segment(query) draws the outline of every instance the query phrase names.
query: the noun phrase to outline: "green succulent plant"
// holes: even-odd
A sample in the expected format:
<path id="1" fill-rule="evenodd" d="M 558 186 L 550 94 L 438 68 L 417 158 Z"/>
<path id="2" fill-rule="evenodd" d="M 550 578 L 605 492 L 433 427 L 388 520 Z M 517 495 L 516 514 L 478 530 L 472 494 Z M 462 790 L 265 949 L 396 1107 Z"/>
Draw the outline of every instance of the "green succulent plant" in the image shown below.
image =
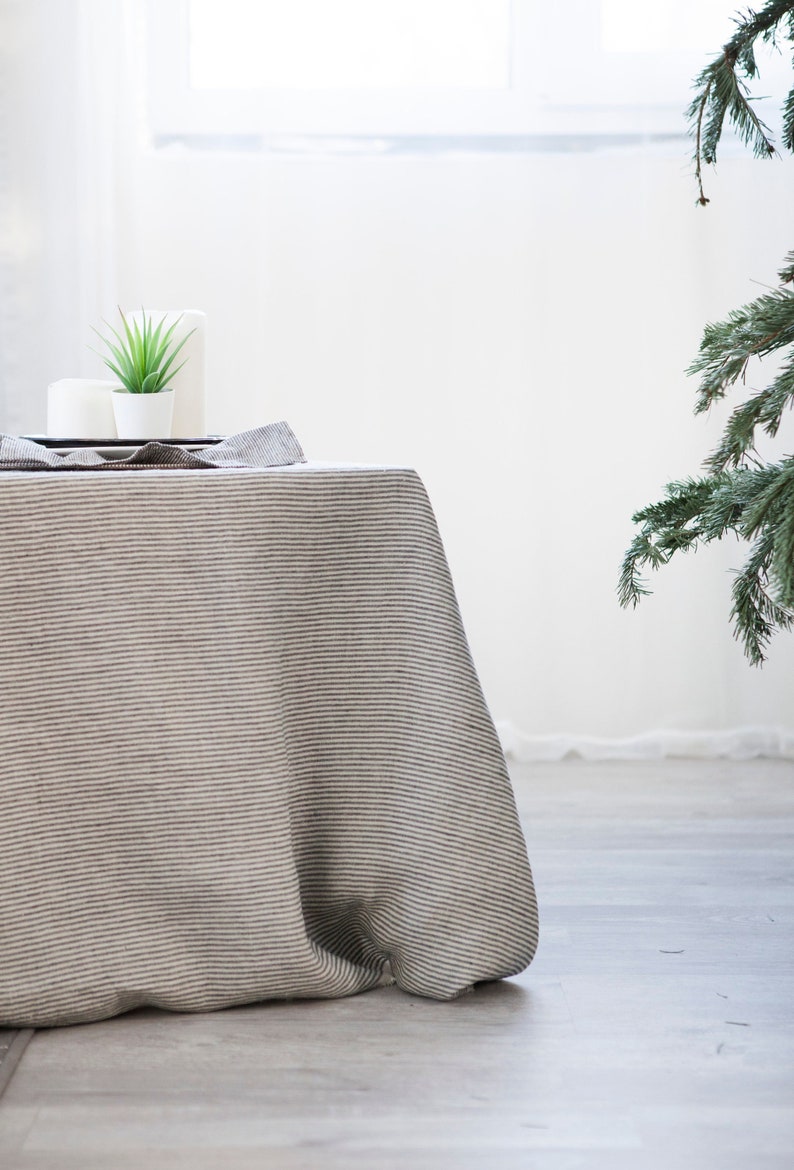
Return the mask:
<path id="1" fill-rule="evenodd" d="M 119 308 L 123 325 L 124 337 L 106 321 L 102 321 L 115 337 L 118 345 L 94 329 L 100 339 L 113 356 L 107 356 L 94 349 L 129 393 L 140 394 L 158 393 L 169 388 L 168 383 L 182 367 L 187 359 L 173 369 L 173 363 L 187 340 L 195 330 L 191 331 L 176 344 L 172 343 L 173 335 L 181 316 L 164 332 L 165 316 L 156 324 L 142 310 L 140 326 L 136 319 L 130 325 L 123 311 Z"/>

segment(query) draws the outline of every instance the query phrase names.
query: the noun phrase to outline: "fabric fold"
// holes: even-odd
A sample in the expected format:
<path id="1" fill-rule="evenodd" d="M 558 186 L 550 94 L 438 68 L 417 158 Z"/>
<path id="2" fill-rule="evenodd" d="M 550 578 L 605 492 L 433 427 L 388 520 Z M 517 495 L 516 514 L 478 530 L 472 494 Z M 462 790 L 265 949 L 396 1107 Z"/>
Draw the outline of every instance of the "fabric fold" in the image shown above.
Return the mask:
<path id="1" fill-rule="evenodd" d="M 150 468 L 187 470 L 194 469 L 286 466 L 306 461 L 302 448 L 287 422 L 279 421 L 230 436 L 220 443 L 195 451 L 157 441 L 144 443 L 128 457 L 121 459 L 105 458 L 95 449 L 87 448 L 76 450 L 65 455 L 32 440 L 8 435 L 0 435 L 0 471 L 86 471 L 145 470 Z"/>

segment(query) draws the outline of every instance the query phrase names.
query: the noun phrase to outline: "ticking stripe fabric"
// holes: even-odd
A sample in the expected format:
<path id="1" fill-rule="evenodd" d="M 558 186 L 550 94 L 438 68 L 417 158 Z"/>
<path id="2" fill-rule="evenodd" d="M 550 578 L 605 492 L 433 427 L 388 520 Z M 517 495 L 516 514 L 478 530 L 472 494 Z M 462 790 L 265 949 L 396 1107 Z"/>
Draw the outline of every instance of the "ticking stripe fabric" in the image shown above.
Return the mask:
<path id="1" fill-rule="evenodd" d="M 282 421 L 257 428 L 229 437 L 216 445 L 193 451 L 153 441 L 144 444 L 129 456 L 121 459 L 107 459 L 91 448 L 80 448 L 65 455 L 28 439 L 0 434 L 0 471 L 109 471 L 147 469 L 154 467 L 181 469 L 195 469 L 213 467 L 264 467 L 286 465 L 306 461 L 303 452 L 289 425 Z"/>
<path id="2" fill-rule="evenodd" d="M 99 1020 L 144 1004 L 184 1011 L 208 1010 L 275 997 L 338 997 L 374 987 L 391 976 L 406 992 L 446 999 L 477 982 L 516 974 L 530 962 L 537 942 L 537 913 L 530 869 L 502 754 L 471 660 L 436 523 L 420 479 L 409 469 L 329 467 L 307 463 L 272 469 L 157 470 L 100 475 L 0 473 L 2 656 L 0 660 L 0 1026 L 25 1027 Z"/>

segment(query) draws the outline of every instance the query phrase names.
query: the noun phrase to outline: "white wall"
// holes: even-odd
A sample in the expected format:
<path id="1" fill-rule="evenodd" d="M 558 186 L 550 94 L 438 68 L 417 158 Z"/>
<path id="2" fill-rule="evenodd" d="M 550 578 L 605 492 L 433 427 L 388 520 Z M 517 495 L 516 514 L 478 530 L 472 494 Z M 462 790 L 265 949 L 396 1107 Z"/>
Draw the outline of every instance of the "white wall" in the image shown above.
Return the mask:
<path id="1" fill-rule="evenodd" d="M 475 656 L 494 715 L 530 735 L 570 732 L 618 739 L 658 728 L 696 729 L 794 724 L 794 644 L 779 638 L 762 672 L 747 666 L 728 629 L 730 575 L 741 551 L 705 550 L 658 575 L 656 594 L 632 614 L 619 610 L 613 593 L 621 555 L 632 533 L 629 517 L 670 479 L 696 473 L 719 432 L 718 421 L 692 418 L 694 383 L 682 373 L 695 354 L 703 324 L 759 293 L 753 280 L 771 282 L 786 248 L 793 165 L 728 158 L 710 184 L 711 206 L 696 208 L 685 154 L 600 153 L 571 155 L 277 159 L 175 150 L 142 159 L 137 220 L 119 264 L 124 301 L 199 306 L 210 314 L 211 426 L 225 432 L 282 416 L 291 421 L 311 457 L 411 463 L 421 471 L 435 505 Z"/>
<path id="2" fill-rule="evenodd" d="M 634 509 L 657 497 L 665 481 L 696 472 L 719 433 L 719 419 L 693 419 L 694 382 L 682 373 L 695 354 L 703 324 L 759 293 L 757 281 L 770 283 L 790 241 L 792 162 L 725 158 L 709 183 L 712 204 L 696 208 L 686 142 L 678 150 L 455 157 L 275 157 L 175 147 L 158 152 L 132 138 L 127 147 L 110 230 L 117 286 L 100 304 L 200 308 L 207 312 L 211 429 L 228 432 L 282 417 L 290 421 L 310 457 L 407 463 L 419 468 L 436 508 L 476 661 L 495 717 L 530 736 L 570 733 L 618 739 L 657 729 L 702 730 L 758 725 L 794 728 L 794 637 L 779 637 L 763 670 L 751 670 L 729 632 L 730 574 L 742 555 L 718 546 L 672 565 L 655 580 L 656 594 L 632 614 L 618 609 L 614 588 Z M 46 381 L 55 377 L 103 371 L 99 361 L 72 340 L 55 344 L 15 386 L 14 417 L 21 430 L 42 427 Z M 79 325 L 86 343 L 92 320 Z"/>

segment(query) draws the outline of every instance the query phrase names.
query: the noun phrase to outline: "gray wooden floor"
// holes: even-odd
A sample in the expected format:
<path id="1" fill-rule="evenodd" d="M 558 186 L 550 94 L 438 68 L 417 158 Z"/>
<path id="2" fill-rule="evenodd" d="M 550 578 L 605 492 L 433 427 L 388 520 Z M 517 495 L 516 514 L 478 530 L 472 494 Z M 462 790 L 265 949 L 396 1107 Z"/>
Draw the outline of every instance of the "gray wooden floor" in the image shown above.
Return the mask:
<path id="1" fill-rule="evenodd" d="M 227 1170 L 575 1170 L 691 1170 L 790 1170 L 794 1163 L 793 875 L 794 765 L 780 761 L 743 763 L 555 764 L 513 771 L 543 913 L 541 950 L 531 969 L 515 981 L 482 987 L 449 1005 L 412 998 L 390 988 L 342 1001 L 263 1005 L 204 1016 L 173 1016 L 146 1010 L 106 1023 L 35 1033 L 0 1103 L 0 1164 L 4 1170 Z"/>

